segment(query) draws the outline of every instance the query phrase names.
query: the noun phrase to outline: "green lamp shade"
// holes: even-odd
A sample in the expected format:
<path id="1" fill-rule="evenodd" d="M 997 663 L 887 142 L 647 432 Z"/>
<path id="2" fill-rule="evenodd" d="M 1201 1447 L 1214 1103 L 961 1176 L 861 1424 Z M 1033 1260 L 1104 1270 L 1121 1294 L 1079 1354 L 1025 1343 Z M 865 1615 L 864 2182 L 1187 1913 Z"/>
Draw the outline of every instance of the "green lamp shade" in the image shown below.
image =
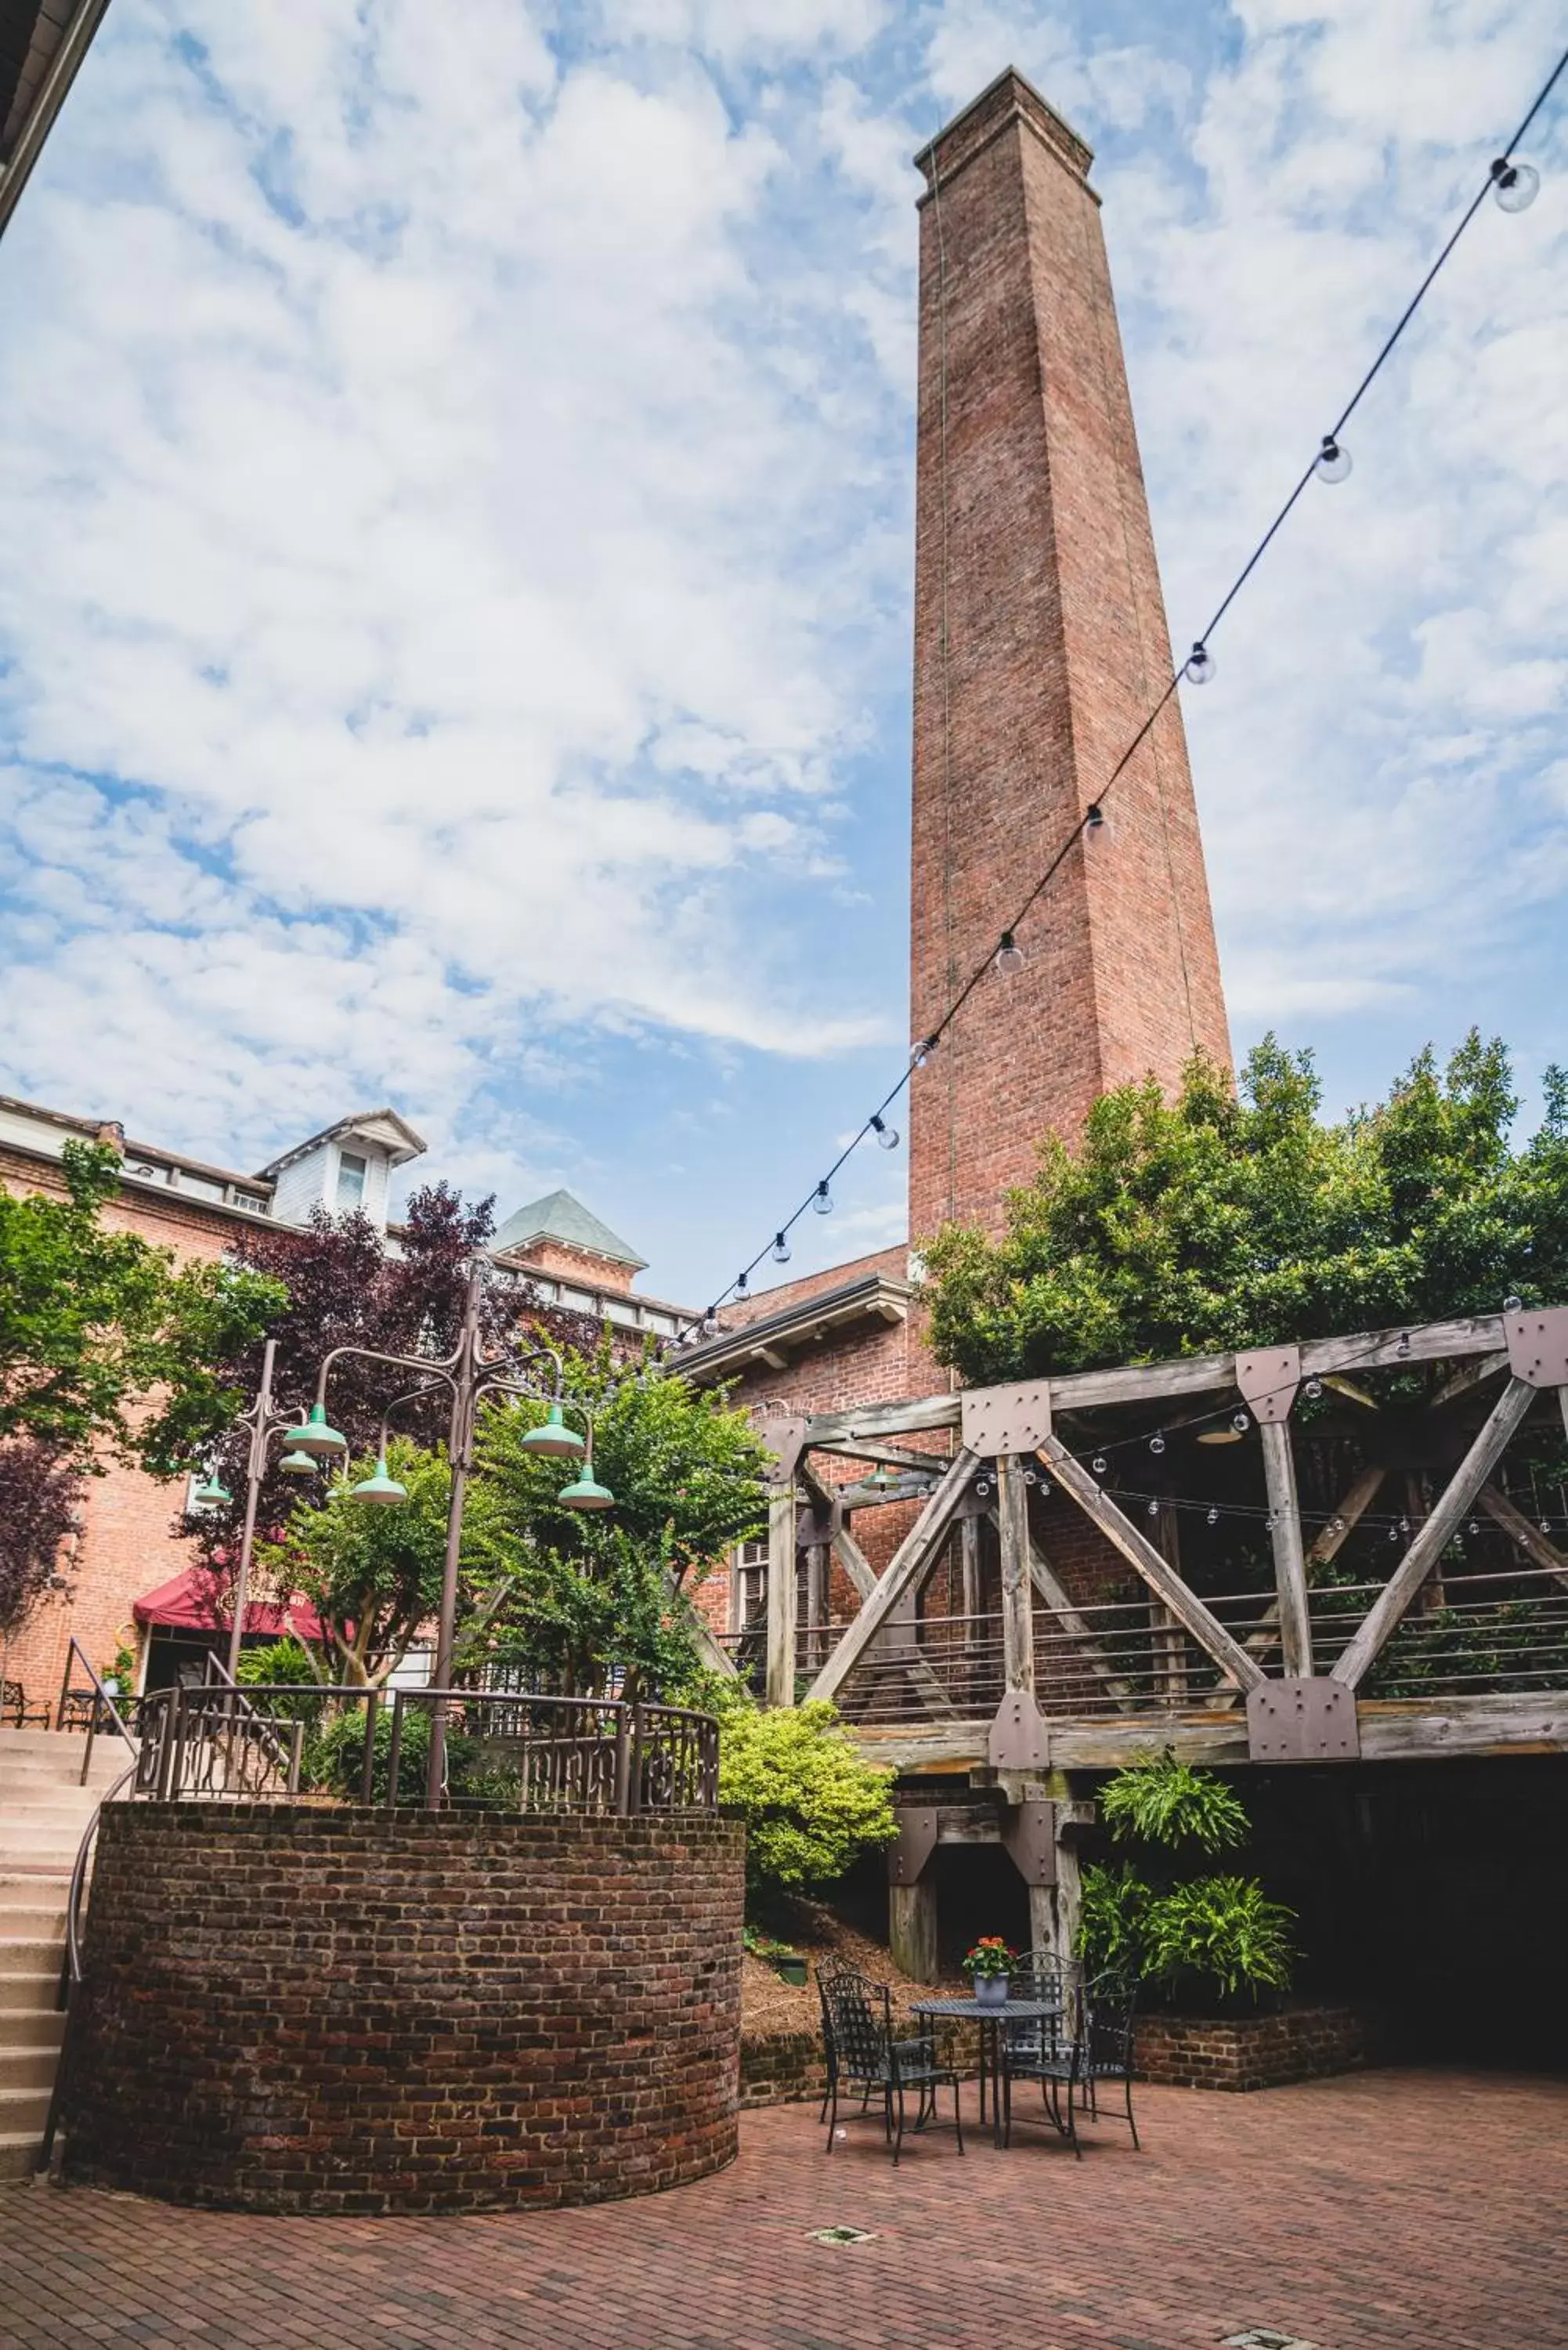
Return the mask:
<path id="1" fill-rule="evenodd" d="M 303 1452 L 317 1459 L 348 1451 L 348 1441 L 344 1435 L 327 1424 L 323 1404 L 313 1404 L 305 1424 L 286 1431 L 284 1441 L 289 1450 Z"/>
<path id="2" fill-rule="evenodd" d="M 296 1449 L 282 1455 L 277 1464 L 280 1472 L 292 1476 L 303 1476 L 316 1473 L 321 1464 L 308 1453 Z"/>
<path id="3" fill-rule="evenodd" d="M 598 1512 L 609 1509 L 614 1503 L 614 1494 L 606 1487 L 596 1481 L 589 1464 L 585 1466 L 577 1478 L 561 1490 L 557 1497 L 561 1503 L 574 1510 L 585 1512 Z"/>
<path id="4" fill-rule="evenodd" d="M 520 1440 L 521 1449 L 533 1455 L 553 1458 L 580 1459 L 586 1454 L 585 1440 L 564 1423 L 562 1406 L 552 1402 L 545 1423 L 527 1431 Z"/>
<path id="5" fill-rule="evenodd" d="M 232 1492 L 213 1473 L 194 1489 L 191 1499 L 197 1504 L 216 1506 L 229 1503 L 233 1499 Z"/>
<path id="6" fill-rule="evenodd" d="M 376 1504 L 393 1504 L 404 1503 L 408 1498 L 407 1488 L 389 1475 L 385 1454 L 379 1457 L 375 1471 L 371 1476 L 354 1484 L 350 1489 L 350 1497 L 358 1501 Z"/>

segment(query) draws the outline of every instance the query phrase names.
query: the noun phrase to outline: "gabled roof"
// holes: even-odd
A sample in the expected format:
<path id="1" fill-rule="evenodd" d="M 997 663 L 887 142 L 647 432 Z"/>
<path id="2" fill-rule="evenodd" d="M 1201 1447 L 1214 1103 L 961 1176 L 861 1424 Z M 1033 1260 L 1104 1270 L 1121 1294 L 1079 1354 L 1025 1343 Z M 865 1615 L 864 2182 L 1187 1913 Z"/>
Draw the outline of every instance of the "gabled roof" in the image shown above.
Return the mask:
<path id="1" fill-rule="evenodd" d="M 286 1151 L 258 1172 L 265 1178 L 275 1178 L 282 1170 L 328 1141 L 360 1137 L 383 1148 L 394 1167 L 423 1153 L 428 1146 L 422 1138 L 389 1107 L 345 1118 Z"/>
<path id="2" fill-rule="evenodd" d="M 500 1227 L 492 1244 L 493 1253 L 522 1250 L 541 1239 L 622 1264 L 639 1272 L 647 1263 L 566 1189 L 559 1189 L 515 1211 Z"/>

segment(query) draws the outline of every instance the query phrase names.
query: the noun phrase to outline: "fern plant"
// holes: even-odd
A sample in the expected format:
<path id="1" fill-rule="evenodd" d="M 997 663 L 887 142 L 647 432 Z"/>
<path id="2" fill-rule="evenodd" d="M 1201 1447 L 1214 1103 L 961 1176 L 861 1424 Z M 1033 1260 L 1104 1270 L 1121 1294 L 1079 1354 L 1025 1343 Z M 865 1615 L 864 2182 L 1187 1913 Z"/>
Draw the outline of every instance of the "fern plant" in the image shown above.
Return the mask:
<path id="1" fill-rule="evenodd" d="M 1183 1763 L 1169 1752 L 1121 1770 L 1104 1788 L 1100 1799 L 1102 1816 L 1116 1841 L 1134 1839 L 1173 1851 L 1193 1845 L 1210 1854 L 1241 1845 L 1251 1831 L 1245 1805 L 1231 1787 L 1212 1774 Z"/>
<path id="2" fill-rule="evenodd" d="M 1217 1874 L 1181 1882 L 1150 1902 L 1142 1919 L 1145 1972 L 1171 1991 L 1187 1980 L 1216 1986 L 1230 2000 L 1245 1991 L 1255 1999 L 1260 1990 L 1286 1991 L 1292 1981 L 1294 1954 L 1290 1931 L 1296 1913 L 1268 1898 L 1257 1880 Z"/>

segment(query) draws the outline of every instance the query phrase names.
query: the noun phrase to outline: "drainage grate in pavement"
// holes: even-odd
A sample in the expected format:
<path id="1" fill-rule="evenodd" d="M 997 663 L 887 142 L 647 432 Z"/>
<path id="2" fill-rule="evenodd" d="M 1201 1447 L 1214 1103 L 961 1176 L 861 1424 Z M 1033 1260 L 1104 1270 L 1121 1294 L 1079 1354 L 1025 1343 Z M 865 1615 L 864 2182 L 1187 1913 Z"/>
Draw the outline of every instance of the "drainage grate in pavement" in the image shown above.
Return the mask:
<path id="1" fill-rule="evenodd" d="M 873 2240 L 875 2231 L 868 2231 L 847 2226 L 834 2226 L 808 2231 L 808 2240 L 822 2244 L 838 2246 L 862 2243 Z"/>
<path id="2" fill-rule="evenodd" d="M 1220 2350 L 1314 2350 L 1314 2345 L 1303 2339 L 1288 2334 L 1275 2328 L 1258 2326 L 1224 2338 Z"/>

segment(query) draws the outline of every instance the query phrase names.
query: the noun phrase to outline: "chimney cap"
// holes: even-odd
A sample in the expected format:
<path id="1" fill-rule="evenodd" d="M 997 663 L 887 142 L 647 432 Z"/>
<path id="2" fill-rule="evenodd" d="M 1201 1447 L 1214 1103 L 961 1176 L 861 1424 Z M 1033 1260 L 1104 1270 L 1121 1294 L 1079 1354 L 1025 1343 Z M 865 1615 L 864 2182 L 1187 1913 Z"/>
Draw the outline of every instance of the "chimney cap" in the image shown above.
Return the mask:
<path id="1" fill-rule="evenodd" d="M 944 185 L 1013 120 L 1023 122 L 1077 179 L 1085 179 L 1093 160 L 1093 151 L 1022 74 L 1010 66 L 947 124 L 913 159 L 928 182 L 928 195 L 937 185 L 939 164 L 941 182 Z"/>

